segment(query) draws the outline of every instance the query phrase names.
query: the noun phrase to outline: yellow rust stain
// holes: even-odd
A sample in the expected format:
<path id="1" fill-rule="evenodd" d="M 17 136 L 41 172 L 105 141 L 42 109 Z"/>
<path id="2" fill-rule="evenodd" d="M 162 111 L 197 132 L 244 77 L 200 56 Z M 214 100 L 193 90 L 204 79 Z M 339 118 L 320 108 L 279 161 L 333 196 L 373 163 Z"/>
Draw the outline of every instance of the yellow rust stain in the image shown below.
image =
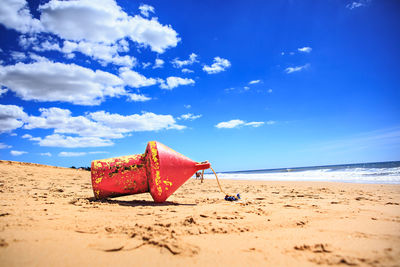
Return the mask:
<path id="1" fill-rule="evenodd" d="M 95 181 L 96 184 L 99 184 L 101 182 L 103 177 L 98 177 Z"/>
<path id="2" fill-rule="evenodd" d="M 163 181 L 164 184 L 168 186 L 171 186 L 172 184 L 172 182 L 168 181 L 164 180 L 166 181 Z"/>
<path id="3" fill-rule="evenodd" d="M 102 166 L 101 162 L 98 160 L 97 160 L 93 162 L 94 167 L 99 168 L 103 167 Z"/>
<path id="4" fill-rule="evenodd" d="M 118 161 L 124 161 L 128 159 L 128 158 L 132 156 L 122 156 L 120 157 L 114 158 L 110 158 L 101 160 L 102 163 L 103 161 L 103 163 L 107 164 Z"/>
<path id="5" fill-rule="evenodd" d="M 156 170 L 156 180 L 157 190 L 160 197 L 162 193 L 162 188 L 160 184 L 161 184 L 161 179 L 159 170 Z"/>
<path id="6" fill-rule="evenodd" d="M 149 142 L 151 153 L 152 159 L 154 163 L 155 178 L 155 182 L 159 197 L 162 193 L 161 180 L 159 168 L 159 161 L 157 157 L 158 156 L 158 152 L 155 141 L 151 141 Z"/>
<path id="7" fill-rule="evenodd" d="M 158 157 L 158 151 L 156 147 L 156 143 L 155 141 L 151 141 L 150 143 L 149 141 L 151 153 L 153 161 L 154 161 L 155 165 L 158 165 L 158 160 L 157 155 Z"/>
<path id="8" fill-rule="evenodd" d="M 123 163 L 127 163 L 132 160 L 137 160 L 137 159 L 142 157 L 144 155 L 140 154 L 135 154 L 137 155 L 131 155 L 118 157 L 105 159 L 99 160 L 94 161 L 94 165 L 99 168 L 103 166 L 101 165 L 110 165 L 110 163 L 119 164 Z"/>
<path id="9" fill-rule="evenodd" d="M 164 180 L 163 182 L 166 186 L 163 188 L 168 191 L 169 189 L 169 187 L 171 187 L 173 183 L 172 182 L 168 180 Z"/>

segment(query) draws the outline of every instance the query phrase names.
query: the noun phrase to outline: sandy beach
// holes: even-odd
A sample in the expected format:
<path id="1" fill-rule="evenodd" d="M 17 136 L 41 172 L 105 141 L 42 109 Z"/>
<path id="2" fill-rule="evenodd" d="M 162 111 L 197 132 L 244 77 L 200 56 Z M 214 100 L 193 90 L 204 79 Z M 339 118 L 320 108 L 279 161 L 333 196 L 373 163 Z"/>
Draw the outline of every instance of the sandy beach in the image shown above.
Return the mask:
<path id="1" fill-rule="evenodd" d="M 221 181 L 223 188 L 230 193 L 241 193 L 243 200 L 239 202 L 227 202 L 219 191 L 215 180 L 206 180 L 203 184 L 198 180 L 190 179 L 163 204 L 155 204 L 148 193 L 94 202 L 89 171 L 7 161 L 0 161 L 0 266 L 80 266 L 84 265 L 107 266 L 111 265 L 146 266 L 312 266 L 320 265 L 400 266 L 400 185 L 354 184 L 319 182 L 297 182 Z"/>

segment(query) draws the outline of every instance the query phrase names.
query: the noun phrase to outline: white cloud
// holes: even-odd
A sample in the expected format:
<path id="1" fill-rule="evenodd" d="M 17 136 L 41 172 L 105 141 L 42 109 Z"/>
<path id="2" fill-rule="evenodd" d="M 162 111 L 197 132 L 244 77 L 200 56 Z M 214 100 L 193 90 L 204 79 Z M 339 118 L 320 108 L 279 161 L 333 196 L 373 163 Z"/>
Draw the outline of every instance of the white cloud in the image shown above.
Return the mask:
<path id="1" fill-rule="evenodd" d="M 139 46 L 148 47 L 153 51 L 158 53 L 162 53 L 167 49 L 171 47 L 175 47 L 180 40 L 175 30 L 169 25 L 163 25 L 158 22 L 157 18 L 148 19 L 138 15 L 134 16 L 129 15 L 118 6 L 115 0 L 100 0 L 94 1 L 88 0 L 66 1 L 52 0 L 49 2 L 39 6 L 40 20 L 32 18 L 26 0 L 4 0 L 0 6 L 0 23 L 6 27 L 20 32 L 30 34 L 37 33 L 51 33 L 56 35 L 62 39 L 77 42 L 84 41 L 93 45 L 98 44 L 110 45 L 120 40 L 128 39 L 138 44 Z M 155 11 L 153 7 L 146 5 L 142 5 L 142 14 Z M 54 50 L 55 47 L 46 47 Z"/>
<path id="2" fill-rule="evenodd" d="M 42 30 L 42 26 L 39 20 L 36 19 L 31 16 L 27 2 L 24 0 L 2 0 L 0 7 L 0 23 L 4 25 L 7 29 L 13 29 L 23 33 L 34 33 Z"/>
<path id="3" fill-rule="evenodd" d="M 12 156 L 19 156 L 27 153 L 29 152 L 23 151 L 21 151 L 11 150 L 10 153 Z"/>
<path id="4" fill-rule="evenodd" d="M 226 59 L 221 58 L 219 57 L 215 57 L 214 59 L 214 63 L 210 66 L 207 65 L 203 66 L 203 71 L 207 72 L 209 74 L 215 74 L 224 71 L 231 66 L 231 63 Z"/>
<path id="5" fill-rule="evenodd" d="M 142 64 L 142 68 L 145 69 L 151 65 L 151 63 L 149 62 L 143 62 Z"/>
<path id="6" fill-rule="evenodd" d="M 47 58 L 43 57 L 31 52 L 27 53 L 29 54 L 29 58 L 33 60 L 35 62 L 48 62 L 49 60 Z"/>
<path id="7" fill-rule="evenodd" d="M 310 47 L 301 47 L 303 48 L 298 48 L 298 51 L 306 53 L 310 53 L 312 50 L 312 48 Z"/>
<path id="8" fill-rule="evenodd" d="M 115 44 L 96 43 L 92 42 L 82 41 L 76 42 L 68 41 L 64 41 L 62 49 L 56 45 L 55 45 L 44 48 L 44 50 L 57 50 L 64 53 L 68 55 L 74 52 L 79 52 L 92 58 L 99 61 L 99 63 L 104 66 L 110 63 L 121 66 L 134 67 L 137 63 L 136 57 L 126 55 L 122 56 L 119 55 L 119 52 L 125 50 L 126 43 L 122 42 L 125 40 L 121 40 L 121 42 Z"/>
<path id="9" fill-rule="evenodd" d="M 60 147 L 67 147 L 71 148 L 78 147 L 93 147 L 110 146 L 114 144 L 111 139 L 123 138 L 132 132 L 147 131 L 154 131 L 174 129 L 183 129 L 187 127 L 177 124 L 173 116 L 169 115 L 160 115 L 149 112 L 138 114 L 127 115 L 113 114 L 103 111 L 99 111 L 85 114 L 85 116 L 72 116 L 71 111 L 59 108 L 42 108 L 38 110 L 42 113 L 38 116 L 28 116 L 26 113 L 18 114 L 18 106 L 8 107 L 6 107 L 15 113 L 8 116 L 15 118 L 23 118 L 17 125 L 10 128 L 21 127 L 24 122 L 26 124 L 22 127 L 27 130 L 36 129 L 48 129 L 53 130 L 53 133 L 44 137 L 34 137 L 28 133 L 21 137 L 35 142 L 41 146 Z"/>
<path id="10" fill-rule="evenodd" d="M 106 154 L 110 152 L 105 151 L 92 151 L 90 152 L 86 152 L 89 154 Z"/>
<path id="11" fill-rule="evenodd" d="M 265 124 L 263 123 L 265 122 L 248 122 L 250 123 L 246 123 L 243 125 L 247 126 L 256 127 L 254 128 L 259 127 Z"/>
<path id="12" fill-rule="evenodd" d="M 24 35 L 20 35 L 18 39 L 19 45 L 25 49 L 29 48 L 30 46 L 35 45 L 37 46 L 39 43 L 38 35 L 34 35 L 22 34 Z"/>
<path id="13" fill-rule="evenodd" d="M 192 79 L 187 78 L 183 78 L 171 76 L 166 79 L 166 83 L 165 81 L 161 81 L 160 88 L 170 90 L 181 85 L 190 85 L 195 84 L 195 81 Z"/>
<path id="14" fill-rule="evenodd" d="M 159 59 L 155 59 L 155 63 L 153 67 L 153 69 L 160 68 L 162 68 L 165 62 L 163 61 L 165 60 Z"/>
<path id="15" fill-rule="evenodd" d="M 110 73 L 99 70 L 94 71 L 74 64 L 70 64 L 56 63 L 47 61 L 28 64 L 18 63 L 16 65 L 0 66 L 0 84 L 14 92 L 20 97 L 25 100 L 48 101 L 56 101 L 67 102 L 80 105 L 99 105 L 107 96 L 112 97 L 122 95 L 126 93 L 123 87 L 123 81 L 118 77 Z"/>
<path id="16" fill-rule="evenodd" d="M 22 110 L 24 109 L 20 107 L 15 105 L 4 105 L 0 104 L 0 133 L 9 132 L 10 132 L 15 129 L 22 127 L 23 123 L 23 121 L 27 116 L 27 114 Z"/>
<path id="17" fill-rule="evenodd" d="M 118 42 L 114 44 L 97 43 L 84 41 L 76 42 L 67 40 L 63 42 L 62 48 L 57 42 L 50 42 L 48 39 L 41 43 L 34 41 L 32 49 L 39 52 L 52 50 L 61 52 L 65 54 L 67 58 L 74 58 L 74 52 L 79 52 L 96 60 L 102 65 L 105 66 L 110 63 L 121 66 L 133 67 L 138 63 L 135 57 L 126 55 L 122 56 L 119 55 L 119 52 L 129 51 L 128 43 L 127 45 L 126 40 L 123 39 Z M 25 45 L 29 47 L 29 43 Z"/>
<path id="18" fill-rule="evenodd" d="M 129 93 L 127 94 L 128 100 L 128 101 L 141 102 L 145 102 L 151 100 L 151 97 L 147 97 L 147 96 L 141 94 Z"/>
<path id="19" fill-rule="evenodd" d="M 85 147 L 108 146 L 113 145 L 112 139 L 122 138 L 127 134 L 131 132 L 144 131 L 156 131 L 166 129 L 184 129 L 185 126 L 177 124 L 172 115 L 159 115 L 149 112 L 141 114 L 136 114 L 124 116 L 119 114 L 112 114 L 102 111 L 95 112 L 86 114 L 86 116 L 72 116 L 70 111 L 66 109 L 54 108 L 40 108 L 40 116 L 28 116 L 20 107 L 11 105 L 0 105 L 0 124 L 4 130 L 12 130 L 23 126 L 25 130 L 38 129 L 53 129 L 54 133 L 43 138 L 39 137 L 34 137 L 29 134 L 24 134 L 22 138 L 37 142 L 41 146 L 70 147 Z M 180 118 L 193 120 L 202 115 L 186 114 Z M 9 122 L 10 118 L 16 122 Z M 4 126 L 8 123 L 9 126 Z"/>
<path id="20" fill-rule="evenodd" d="M 276 123 L 276 121 L 270 120 L 265 123 L 268 125 L 272 125 Z"/>
<path id="21" fill-rule="evenodd" d="M 246 90 L 246 91 L 250 89 L 250 87 L 246 86 L 244 86 L 244 90 Z"/>
<path id="22" fill-rule="evenodd" d="M 56 134 L 52 134 L 47 136 L 43 138 L 39 137 L 32 138 L 31 140 L 38 142 L 39 146 L 54 147 L 64 147 L 68 148 L 89 147 L 98 147 L 111 146 L 115 144 L 112 141 L 107 139 L 96 137 L 86 137 L 68 136 Z"/>
<path id="23" fill-rule="evenodd" d="M 8 89 L 6 88 L 0 88 L 0 96 L 1 96 L 7 92 L 8 92 Z"/>
<path id="24" fill-rule="evenodd" d="M 268 89 L 267 91 L 268 93 L 272 93 L 274 91 L 272 89 Z"/>
<path id="25" fill-rule="evenodd" d="M 109 152 L 101 151 L 93 151 L 91 152 L 61 152 L 57 155 L 60 157 L 73 157 L 84 156 L 90 154 L 104 154 Z"/>
<path id="26" fill-rule="evenodd" d="M 214 126 L 217 128 L 238 128 L 242 126 L 259 127 L 263 125 L 265 123 L 263 122 L 246 122 L 242 120 L 236 119 L 225 122 L 221 122 Z"/>
<path id="27" fill-rule="evenodd" d="M 222 122 L 218 123 L 215 127 L 220 128 L 233 128 L 238 127 L 244 124 L 245 124 L 245 122 L 241 120 L 237 119 L 233 119 L 235 120 L 231 120 L 226 122 Z"/>
<path id="28" fill-rule="evenodd" d="M 49 152 L 44 152 L 46 153 L 40 153 L 41 156 L 46 156 L 50 157 L 53 155 Z"/>
<path id="29" fill-rule="evenodd" d="M 150 20 L 144 19 L 139 16 L 135 16 L 127 23 L 126 28 L 130 29 L 128 33 L 128 38 L 137 43 L 144 46 L 149 46 L 152 51 L 159 53 L 164 53 L 166 49 L 177 46 L 177 44 L 180 40 L 177 33 L 172 28 L 170 25 L 166 26 L 161 24 L 155 19 Z"/>
<path id="30" fill-rule="evenodd" d="M 9 53 L 11 54 L 10 55 L 13 60 L 19 62 L 19 61 L 23 61 L 28 57 L 25 54 L 25 53 L 17 51 L 13 51 Z"/>
<path id="31" fill-rule="evenodd" d="M 26 124 L 24 125 L 24 129 L 54 129 L 54 133 L 59 134 L 75 134 L 84 137 L 96 137 L 109 139 L 110 138 L 123 138 L 122 132 L 120 132 L 116 129 L 111 129 L 111 128 L 91 120 L 87 117 L 81 116 L 71 116 L 71 112 L 67 109 L 54 108 L 44 108 L 38 109 L 41 113 L 40 116 L 30 116 L 25 119 Z M 27 138 L 32 139 L 30 135 Z"/>
<path id="32" fill-rule="evenodd" d="M 257 84 L 261 82 L 260 80 L 253 80 L 248 83 L 250 84 Z"/>
<path id="33" fill-rule="evenodd" d="M 43 129 L 54 129 L 54 134 L 47 136 L 43 138 L 39 137 L 33 137 L 29 134 L 24 135 L 21 137 L 36 142 L 41 146 L 66 147 L 87 147 L 106 146 L 113 145 L 113 142 L 108 138 L 122 138 L 123 134 L 122 133 L 82 116 L 74 117 L 71 116 L 71 112 L 68 110 L 58 108 L 40 109 L 41 115 L 39 116 L 29 116 L 19 107 L 10 105 L 5 108 L 1 106 L 0 124 L 6 124 L 3 122 L 10 118 L 11 118 L 17 121 L 12 124 L 8 122 L 10 126 L 7 128 L 10 130 L 21 127 L 25 121 L 24 129 L 34 129 L 38 128 Z M 58 133 L 67 134 L 74 134 L 80 136 L 69 136 L 61 135 Z M 3 129 L 7 129 L 6 127 L 0 127 Z"/>
<path id="34" fill-rule="evenodd" d="M 309 68 L 310 64 L 307 63 L 307 64 L 301 66 L 293 67 L 289 67 L 285 69 L 285 72 L 289 74 L 290 73 L 301 71 L 305 69 Z"/>
<path id="35" fill-rule="evenodd" d="M 179 60 L 179 58 L 176 58 L 172 61 L 171 62 L 175 68 L 182 68 L 184 66 L 191 65 L 197 62 L 200 62 L 197 59 L 198 56 L 194 53 L 193 53 L 189 55 L 189 59 L 185 60 Z"/>
<path id="36" fill-rule="evenodd" d="M 192 114 L 190 113 L 186 113 L 188 114 L 184 114 L 179 117 L 178 118 L 178 119 L 185 120 L 191 120 L 191 121 L 199 118 L 203 116 L 201 114 L 197 115 Z"/>
<path id="37" fill-rule="evenodd" d="M 185 126 L 176 124 L 175 119 L 170 115 L 158 115 L 150 112 L 146 112 L 142 114 L 136 114 L 124 116 L 119 114 L 111 114 L 102 110 L 97 112 L 91 113 L 88 115 L 95 121 L 107 127 L 109 127 L 115 131 L 127 132 L 150 131 L 156 131 L 166 129 L 182 129 L 186 128 Z"/>
<path id="38" fill-rule="evenodd" d="M 135 71 L 130 70 L 127 68 L 120 68 L 120 76 L 125 83 L 126 84 L 132 87 L 136 88 L 149 86 L 153 85 L 157 83 L 157 80 L 153 78 L 147 78 L 144 76 Z"/>
<path id="39" fill-rule="evenodd" d="M 190 109 L 191 107 L 191 105 L 189 104 L 183 106 L 187 109 Z"/>
<path id="40" fill-rule="evenodd" d="M 40 19 L 47 32 L 53 33 L 64 39 L 74 41 L 80 41 L 84 40 L 93 43 L 101 43 L 110 44 L 122 39 L 127 38 L 137 43 L 142 46 L 149 46 L 151 50 L 158 53 L 163 53 L 168 47 L 175 47 L 180 40 L 177 34 L 170 25 L 162 25 L 154 18 L 150 20 L 137 15 L 133 17 L 124 12 L 118 4 L 113 0 L 101 0 L 93 1 L 89 0 L 69 1 L 64 1 L 52 0 L 38 8 L 41 13 Z"/>
<path id="41" fill-rule="evenodd" d="M 180 71 L 182 71 L 182 73 L 194 73 L 194 71 L 186 68 L 184 68 Z"/>
<path id="42" fill-rule="evenodd" d="M 75 54 L 73 53 L 68 53 L 70 54 L 66 54 L 65 56 L 67 59 L 71 59 L 75 58 Z"/>
<path id="43" fill-rule="evenodd" d="M 149 17 L 149 13 L 155 13 L 155 11 L 154 7 L 146 4 L 143 4 L 139 6 L 139 9 L 142 15 L 146 17 Z"/>
<path id="44" fill-rule="evenodd" d="M 13 147 L 11 146 L 0 142 L 0 149 L 7 149 Z"/>
<path id="45" fill-rule="evenodd" d="M 351 10 L 357 8 L 362 7 L 366 5 L 364 1 L 358 1 L 360 2 L 354 1 L 346 5 L 346 9 L 347 8 Z"/>
<path id="46" fill-rule="evenodd" d="M 117 42 L 118 52 L 129 52 L 130 50 L 129 42 L 125 39 L 122 39 Z"/>
<path id="47" fill-rule="evenodd" d="M 86 152 L 61 152 L 57 155 L 60 157 L 72 157 L 83 156 L 87 154 Z"/>
<path id="48" fill-rule="evenodd" d="M 20 41 L 24 40 L 25 44 L 23 46 L 26 48 L 30 46 L 31 45 L 33 46 L 33 50 L 40 52 L 44 51 L 53 50 L 60 51 L 62 50 L 59 44 L 55 42 L 50 42 L 49 40 L 45 40 L 44 42 L 39 43 L 39 39 L 35 38 L 30 40 L 28 39 L 21 39 Z M 23 37 L 21 38 L 25 38 L 27 37 Z"/>

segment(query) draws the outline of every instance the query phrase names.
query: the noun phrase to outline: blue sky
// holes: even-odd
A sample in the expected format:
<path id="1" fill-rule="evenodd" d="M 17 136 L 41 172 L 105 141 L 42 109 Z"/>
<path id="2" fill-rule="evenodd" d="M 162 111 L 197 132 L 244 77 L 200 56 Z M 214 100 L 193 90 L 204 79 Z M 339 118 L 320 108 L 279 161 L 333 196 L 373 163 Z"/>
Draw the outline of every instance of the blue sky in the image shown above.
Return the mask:
<path id="1" fill-rule="evenodd" d="M 0 7 L 0 159 L 31 162 L 61 166 L 89 166 L 93 159 L 143 153 L 148 140 L 157 140 L 197 161 L 209 160 L 217 171 L 288 167 L 378 161 L 400 160 L 400 78 L 398 64 L 400 57 L 400 3 L 396 1 L 181 1 L 115 1 L 111 0 L 45 1 L 5 0 Z"/>

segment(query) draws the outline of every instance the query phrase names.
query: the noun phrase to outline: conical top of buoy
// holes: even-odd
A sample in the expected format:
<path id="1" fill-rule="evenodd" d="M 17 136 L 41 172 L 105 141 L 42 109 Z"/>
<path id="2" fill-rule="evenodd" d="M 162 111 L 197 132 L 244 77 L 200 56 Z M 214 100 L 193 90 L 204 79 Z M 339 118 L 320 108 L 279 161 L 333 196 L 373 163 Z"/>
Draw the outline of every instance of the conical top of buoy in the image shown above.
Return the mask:
<path id="1" fill-rule="evenodd" d="M 158 142 L 154 141 L 148 143 L 146 150 L 147 160 L 146 166 L 150 171 L 148 179 L 150 192 L 153 198 L 157 202 L 163 202 L 194 174 L 199 170 L 210 168 L 210 163 L 198 163 L 162 144 Z"/>
<path id="2" fill-rule="evenodd" d="M 98 199 L 146 192 L 150 192 L 155 202 L 163 202 L 171 195 L 185 182 L 198 171 L 210 168 L 210 163 L 206 162 L 200 163 L 194 161 L 157 141 L 150 141 L 147 145 L 145 153 L 141 155 L 134 155 L 93 161 L 91 170 L 93 190 L 96 198 Z"/>

